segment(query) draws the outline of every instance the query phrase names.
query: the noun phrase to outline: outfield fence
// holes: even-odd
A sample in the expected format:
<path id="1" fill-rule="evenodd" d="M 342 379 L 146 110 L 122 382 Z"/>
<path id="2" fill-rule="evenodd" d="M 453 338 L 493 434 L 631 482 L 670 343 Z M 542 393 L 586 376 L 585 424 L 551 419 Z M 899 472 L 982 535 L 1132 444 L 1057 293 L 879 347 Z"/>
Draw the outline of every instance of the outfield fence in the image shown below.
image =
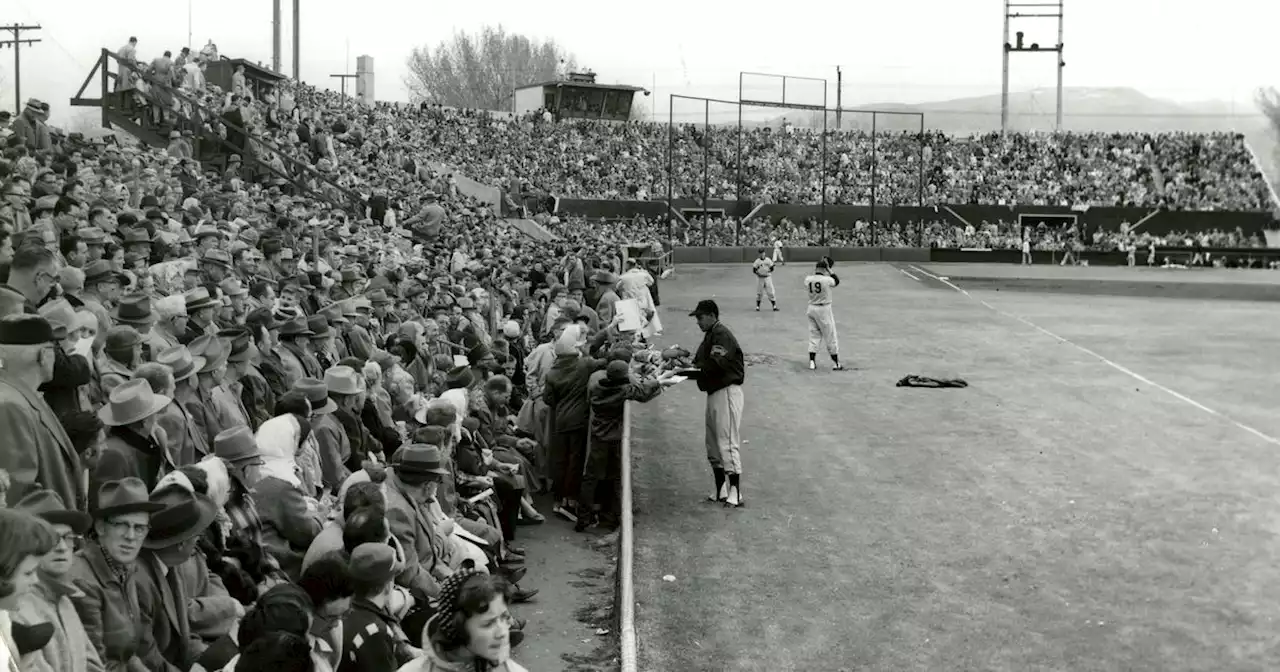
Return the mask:
<path id="1" fill-rule="evenodd" d="M 621 470 L 621 514 L 619 531 L 618 580 L 618 602 L 621 672 L 635 672 L 637 668 L 637 641 L 635 629 L 634 584 L 633 570 L 634 540 L 631 437 L 632 433 L 632 402 L 628 401 L 624 403 L 620 462 Z"/>

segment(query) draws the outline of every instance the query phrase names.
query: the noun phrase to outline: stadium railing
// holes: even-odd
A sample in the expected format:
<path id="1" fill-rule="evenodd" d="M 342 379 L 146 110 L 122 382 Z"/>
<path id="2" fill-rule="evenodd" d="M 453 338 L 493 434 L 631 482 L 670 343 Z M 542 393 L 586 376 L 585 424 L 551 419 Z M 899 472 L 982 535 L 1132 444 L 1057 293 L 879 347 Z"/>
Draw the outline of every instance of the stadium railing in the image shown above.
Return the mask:
<path id="1" fill-rule="evenodd" d="M 634 554 L 634 529 L 631 438 L 632 434 L 632 402 L 624 402 L 621 448 L 621 489 L 618 568 L 618 593 L 617 604 L 619 616 L 619 627 L 621 672 L 636 672 L 638 648 L 635 627 L 634 586 L 633 566 Z"/>

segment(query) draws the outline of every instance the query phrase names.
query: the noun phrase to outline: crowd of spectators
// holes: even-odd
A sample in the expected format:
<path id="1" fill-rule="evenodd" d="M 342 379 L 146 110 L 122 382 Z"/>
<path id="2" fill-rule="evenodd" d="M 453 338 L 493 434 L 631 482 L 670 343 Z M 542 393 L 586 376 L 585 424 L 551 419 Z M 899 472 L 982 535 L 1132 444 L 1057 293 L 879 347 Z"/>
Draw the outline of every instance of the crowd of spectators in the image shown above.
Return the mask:
<path id="1" fill-rule="evenodd" d="M 532 566 L 517 539 L 521 527 L 545 522 L 540 505 L 585 533 L 618 525 L 620 417 L 626 399 L 649 400 L 676 379 L 653 366 L 658 280 L 642 264 L 619 256 L 620 230 L 567 227 L 555 242 L 539 243 L 502 224 L 491 205 L 460 194 L 450 178 L 426 167 L 441 130 L 388 106 L 363 107 L 335 94 L 289 83 L 271 91 L 251 90 L 239 72 L 231 92 L 209 85 L 201 75 L 217 48 L 144 62 L 131 39 L 116 84 L 144 123 L 174 130 L 165 149 L 51 133 L 51 106 L 35 99 L 4 126 L 0 178 L 0 503 L 0 652 L 0 670 L 254 671 L 523 670 L 509 656 L 525 628 L 510 606 L 536 599 Z M 241 153 L 222 164 L 194 158 L 215 133 Z M 641 328 L 622 330 L 620 300 L 640 307 Z M 492 146 L 492 138 L 478 137 L 477 156 Z"/>
<path id="2" fill-rule="evenodd" d="M 826 140 L 826 203 L 834 204 L 871 203 L 885 203 L 1164 207 L 1183 210 L 1270 210 L 1274 206 L 1266 181 L 1239 133 L 1141 133 L 989 133 L 960 138 L 938 132 L 916 133 L 829 129 Z M 609 199 L 703 198 L 783 203 L 820 203 L 823 195 L 823 132 L 814 129 L 754 127 L 739 130 L 734 126 L 668 125 L 643 122 L 619 123 L 585 120 L 553 120 L 550 115 L 535 113 L 526 116 L 436 108 L 426 123 L 437 157 L 485 183 L 509 186 L 528 183 L 562 197 Z M 419 115 L 414 108 L 404 108 L 400 114 Z"/>

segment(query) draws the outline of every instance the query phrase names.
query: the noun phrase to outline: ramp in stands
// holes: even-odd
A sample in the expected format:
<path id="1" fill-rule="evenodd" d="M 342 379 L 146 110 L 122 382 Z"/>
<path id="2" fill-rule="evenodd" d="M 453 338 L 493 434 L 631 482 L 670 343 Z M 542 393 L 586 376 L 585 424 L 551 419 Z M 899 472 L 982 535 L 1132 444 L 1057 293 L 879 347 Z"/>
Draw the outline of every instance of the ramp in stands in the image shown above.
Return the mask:
<path id="1" fill-rule="evenodd" d="M 518 218 L 506 218 L 506 223 L 532 239 L 539 242 L 551 242 L 559 239 L 557 236 L 538 223 L 530 219 Z"/>

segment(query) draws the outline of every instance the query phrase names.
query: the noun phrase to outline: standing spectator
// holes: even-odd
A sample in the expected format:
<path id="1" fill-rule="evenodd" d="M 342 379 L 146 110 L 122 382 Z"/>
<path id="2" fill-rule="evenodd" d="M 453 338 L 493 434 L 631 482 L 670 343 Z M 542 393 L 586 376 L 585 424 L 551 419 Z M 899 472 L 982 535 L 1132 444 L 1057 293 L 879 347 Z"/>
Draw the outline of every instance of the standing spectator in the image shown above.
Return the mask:
<path id="1" fill-rule="evenodd" d="M 604 363 L 582 355 L 581 349 L 585 342 L 580 325 L 568 325 L 555 344 L 556 359 L 544 381 L 543 398 L 549 409 L 548 431 L 550 466 L 549 473 L 557 503 L 553 512 L 573 522 L 577 522 L 577 498 L 584 461 L 588 434 L 588 416 L 587 385 L 590 374 Z"/>
<path id="2" fill-rule="evenodd" d="M 79 457 L 69 437 L 53 411 L 37 390 L 53 377 L 56 345 L 51 327 L 45 319 L 36 316 L 16 315 L 0 318 L 0 360 L 5 364 L 0 371 L 0 446 L 24 447 L 20 450 L 8 449 L 0 450 L 0 467 L 10 475 L 11 485 L 7 494 L 11 504 L 35 489 L 48 488 L 79 509 L 84 507 L 86 500 Z"/>

